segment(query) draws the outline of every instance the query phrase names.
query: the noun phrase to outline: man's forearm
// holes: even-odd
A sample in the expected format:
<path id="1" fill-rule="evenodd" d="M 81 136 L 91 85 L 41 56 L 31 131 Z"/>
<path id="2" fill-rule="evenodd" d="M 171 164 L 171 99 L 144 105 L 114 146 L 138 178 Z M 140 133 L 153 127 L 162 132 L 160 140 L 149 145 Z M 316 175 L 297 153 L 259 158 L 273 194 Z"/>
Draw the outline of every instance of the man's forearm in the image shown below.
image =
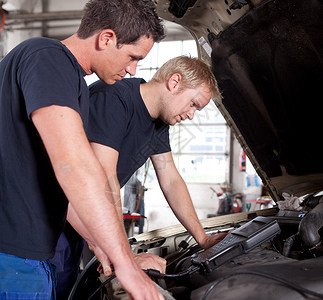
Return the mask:
<path id="1" fill-rule="evenodd" d="M 110 193 L 105 191 L 112 191 L 104 171 L 102 167 L 91 148 L 83 129 L 83 125 L 78 113 L 69 108 L 57 106 L 52 106 L 39 109 L 32 113 L 32 119 L 43 141 L 53 166 L 54 171 L 57 179 L 77 215 L 86 228 L 96 244 L 111 258 L 112 263 L 116 266 L 121 263 L 119 258 L 124 256 L 123 260 L 132 260 L 132 264 L 134 263 L 125 232 L 114 204 L 114 200 Z"/>
<path id="2" fill-rule="evenodd" d="M 73 220 L 69 215 L 69 221 L 73 222 L 73 225 L 87 241 L 100 247 L 107 254 L 111 257 L 111 261 L 114 263 L 112 256 L 116 249 L 120 248 L 121 253 L 129 248 L 123 225 L 120 219 L 120 215 L 114 205 L 114 199 L 105 191 L 109 189 L 109 184 L 101 184 L 102 196 L 99 196 L 99 191 L 93 195 L 89 195 L 86 191 L 86 189 L 89 185 L 89 180 L 86 180 L 85 189 L 79 189 L 79 194 L 76 199 L 71 199 L 74 197 L 69 195 L 69 194 L 73 188 L 71 183 L 64 190 L 64 183 L 63 185 L 63 189 L 70 201 L 74 216 Z M 66 183 L 69 181 L 65 178 L 64 182 Z M 77 181 L 80 183 L 81 179 Z"/>
<path id="3" fill-rule="evenodd" d="M 206 236 L 203 228 L 200 223 L 191 199 L 189 192 L 185 183 L 180 177 L 176 182 L 174 182 L 167 187 L 168 188 L 163 188 L 163 190 L 165 197 L 176 217 L 200 245 L 202 244 Z"/>
<path id="4" fill-rule="evenodd" d="M 122 208 L 120 192 L 120 184 L 117 175 L 117 165 L 119 156 L 119 152 L 115 150 L 115 149 L 99 143 L 91 142 L 90 144 L 93 151 L 96 157 L 99 161 L 105 172 L 109 184 L 109 188 L 105 191 L 110 199 L 112 199 L 115 205 L 122 224 L 123 224 Z"/>
<path id="5" fill-rule="evenodd" d="M 226 235 L 226 233 L 221 233 L 216 235 L 210 236 L 206 234 L 201 224 L 200 223 L 185 183 L 182 179 L 179 180 L 170 185 L 169 189 L 166 189 L 165 194 L 167 200 L 176 216 L 182 224 L 194 238 L 202 248 L 207 249 L 211 247 L 221 241 Z"/>
<path id="6" fill-rule="evenodd" d="M 120 189 L 120 185 L 117 176 L 117 174 L 107 174 L 107 171 L 106 174 L 108 179 L 109 185 L 110 188 L 105 191 L 108 195 L 109 194 L 108 196 L 112 198 L 116 208 L 121 223 L 123 224 L 123 218 L 122 207 Z"/>
<path id="7" fill-rule="evenodd" d="M 152 161 L 156 172 L 159 183 L 164 195 L 176 217 L 201 246 L 206 238 L 206 235 L 199 221 L 188 190 L 186 185 L 175 165 L 171 152 L 151 156 Z"/>
<path id="8" fill-rule="evenodd" d="M 76 231 L 85 239 L 87 243 L 92 244 L 94 243 L 93 237 L 92 237 L 76 213 L 72 205 L 70 203 L 68 206 L 67 220 Z"/>

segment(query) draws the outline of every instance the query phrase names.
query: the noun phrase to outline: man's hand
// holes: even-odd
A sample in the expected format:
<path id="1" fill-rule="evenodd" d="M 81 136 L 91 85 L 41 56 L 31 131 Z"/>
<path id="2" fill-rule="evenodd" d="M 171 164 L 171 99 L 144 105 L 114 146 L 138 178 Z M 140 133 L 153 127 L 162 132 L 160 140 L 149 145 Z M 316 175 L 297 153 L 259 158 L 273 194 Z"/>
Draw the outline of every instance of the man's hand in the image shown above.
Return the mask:
<path id="1" fill-rule="evenodd" d="M 166 300 L 158 290 L 156 286 L 146 274 L 138 267 L 135 262 L 135 265 L 120 269 L 115 268 L 115 273 L 118 279 L 122 286 L 128 294 L 129 299 L 134 300 Z"/>
<path id="2" fill-rule="evenodd" d="M 211 235 L 206 235 L 203 241 L 201 243 L 200 241 L 200 245 L 203 249 L 207 249 L 213 246 L 221 241 L 226 237 L 227 233 L 220 233 L 215 235 L 209 236 Z"/>
<path id="3" fill-rule="evenodd" d="M 140 254 L 134 254 L 134 259 L 136 263 L 140 268 L 145 270 L 149 269 L 153 269 L 157 270 L 162 273 L 165 273 L 166 269 L 166 260 L 156 255 L 149 253 L 142 253 Z"/>
<path id="4" fill-rule="evenodd" d="M 139 254 L 133 254 L 134 259 L 139 268 L 145 270 L 149 269 L 153 269 L 157 270 L 162 273 L 165 273 L 166 269 L 166 260 L 156 255 L 149 253 L 143 253 Z M 97 270 L 100 274 L 104 274 L 107 277 L 111 276 L 113 268 L 113 267 L 110 261 L 100 248 L 89 244 L 89 249 L 94 252 L 94 253 L 100 264 Z"/>
<path id="5" fill-rule="evenodd" d="M 94 253 L 100 264 L 97 269 L 97 270 L 100 274 L 104 274 L 107 277 L 111 276 L 113 267 L 109 259 L 100 248 L 89 243 L 88 242 L 89 249 L 94 252 Z"/>

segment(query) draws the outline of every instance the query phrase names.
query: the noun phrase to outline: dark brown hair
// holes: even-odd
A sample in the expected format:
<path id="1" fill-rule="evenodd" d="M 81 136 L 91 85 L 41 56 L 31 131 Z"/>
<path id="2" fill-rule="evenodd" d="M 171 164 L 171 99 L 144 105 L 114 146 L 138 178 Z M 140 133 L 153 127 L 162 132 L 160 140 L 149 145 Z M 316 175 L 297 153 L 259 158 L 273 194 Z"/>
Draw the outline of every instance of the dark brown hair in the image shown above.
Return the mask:
<path id="1" fill-rule="evenodd" d="M 165 36 L 162 21 L 158 16 L 156 12 L 155 6 L 152 0 L 91 0 L 85 5 L 84 14 L 80 26 L 77 32 L 78 38 L 85 39 L 105 29 L 110 29 L 115 32 L 118 46 L 125 44 L 130 44 L 134 43 L 144 35 L 148 38 L 152 38 L 154 42 L 160 42 Z"/>

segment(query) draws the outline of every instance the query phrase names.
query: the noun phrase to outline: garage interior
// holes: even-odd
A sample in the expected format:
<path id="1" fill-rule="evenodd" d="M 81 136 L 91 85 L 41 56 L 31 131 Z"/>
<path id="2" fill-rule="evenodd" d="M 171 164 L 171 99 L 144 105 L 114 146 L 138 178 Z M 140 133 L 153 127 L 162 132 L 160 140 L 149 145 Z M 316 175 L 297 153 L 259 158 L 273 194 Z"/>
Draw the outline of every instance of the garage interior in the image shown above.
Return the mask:
<path id="1" fill-rule="evenodd" d="M 177 167 L 186 182 L 199 218 L 203 219 L 220 214 L 220 206 L 225 195 L 224 190 L 229 195 L 241 195 L 237 204 L 236 212 L 257 209 L 264 203 L 267 208 L 273 203 L 266 197 L 266 201 L 258 201 L 264 193 L 261 181 L 243 151 L 215 104 L 212 102 L 192 120 L 188 120 L 171 128 L 170 134 L 172 150 Z M 6 0 L 0 2 L 1 11 L 0 52 L 0 60 L 14 47 L 23 40 L 33 37 L 42 36 L 61 40 L 76 32 L 82 13 L 82 9 L 87 1 L 35 0 Z M 152 166 L 147 162 L 134 176 L 129 184 L 122 189 L 124 204 L 134 196 L 144 204 L 144 211 L 140 214 L 145 217 L 140 226 L 132 227 L 136 231 L 147 231 L 179 223 L 169 208 L 159 187 Z M 164 62 L 173 57 L 181 55 L 199 56 L 195 41 L 187 30 L 181 26 L 165 20 L 166 38 L 160 43 L 155 45 L 148 55 L 138 66 L 136 77 L 141 77 L 148 81 L 154 73 Z M 136 212 L 136 208 L 131 202 L 130 207 L 125 205 L 124 210 L 125 214 Z M 98 79 L 95 75 L 86 77 L 88 84 Z M 133 183 L 139 181 L 139 186 Z"/>
<path id="2" fill-rule="evenodd" d="M 176 165 L 187 185 L 199 218 L 206 232 L 210 235 L 225 233 L 226 237 L 213 247 L 204 250 L 196 244 L 193 237 L 181 226 L 168 205 L 159 187 L 152 164 L 149 160 L 138 170 L 121 191 L 125 226 L 132 253 L 139 254 L 146 252 L 155 254 L 167 260 L 166 276 L 161 278 L 158 274 L 149 274 L 171 300 L 232 299 L 248 300 L 253 299 L 323 299 L 323 174 L 323 166 L 320 154 L 321 102 L 318 95 L 323 82 L 322 61 L 322 20 L 323 5 L 319 0 L 250 0 L 152 0 L 159 5 L 159 13 L 164 17 L 169 3 L 185 3 L 185 14 L 173 18 L 197 28 L 190 33 L 184 26 L 165 20 L 166 38 L 152 49 L 145 59 L 140 62 L 135 76 L 149 81 L 156 70 L 167 60 L 178 55 L 188 55 L 212 61 L 212 69 L 222 84 L 225 101 L 222 106 L 213 101 L 193 118 L 171 127 L 170 136 L 172 151 Z M 86 0 L 77 1 L 47 0 L 0 0 L 0 60 L 24 39 L 41 36 L 62 40 L 76 32 Z M 83 252 L 82 271 L 68 300 L 93 299 L 126 299 L 118 281 L 97 274 L 98 263 L 87 249 Z M 222 10 L 221 18 L 208 19 L 205 26 L 201 16 L 202 11 L 209 16 L 217 16 L 217 9 Z M 249 3 L 240 11 L 227 9 L 233 3 Z M 89 85 L 98 79 L 94 74 L 85 78 Z M 205 41 L 197 39 L 195 33 L 204 31 Z M 217 38 L 224 23 L 226 31 Z M 248 12 L 239 20 L 244 9 Z M 259 94 L 252 92 L 259 87 Z M 248 79 L 253 84 L 245 84 Z"/>

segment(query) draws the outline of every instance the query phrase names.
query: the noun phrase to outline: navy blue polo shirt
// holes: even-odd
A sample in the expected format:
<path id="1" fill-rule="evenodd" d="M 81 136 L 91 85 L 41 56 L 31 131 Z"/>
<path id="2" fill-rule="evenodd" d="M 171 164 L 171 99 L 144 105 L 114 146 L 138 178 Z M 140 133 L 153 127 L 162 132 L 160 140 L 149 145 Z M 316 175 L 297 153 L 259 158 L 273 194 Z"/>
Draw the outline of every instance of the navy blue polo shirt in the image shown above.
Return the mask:
<path id="1" fill-rule="evenodd" d="M 112 85 L 108 85 L 99 80 L 90 86 L 90 111 L 88 131 L 88 140 L 108 146 L 119 152 L 119 157 L 117 167 L 117 175 L 121 187 L 125 184 L 135 171 L 142 166 L 151 155 L 165 153 L 171 151 L 169 140 L 169 125 L 167 125 L 160 120 L 152 118 L 149 113 L 140 94 L 140 84 L 146 82 L 142 79 L 138 78 L 128 78 L 117 82 Z"/>

